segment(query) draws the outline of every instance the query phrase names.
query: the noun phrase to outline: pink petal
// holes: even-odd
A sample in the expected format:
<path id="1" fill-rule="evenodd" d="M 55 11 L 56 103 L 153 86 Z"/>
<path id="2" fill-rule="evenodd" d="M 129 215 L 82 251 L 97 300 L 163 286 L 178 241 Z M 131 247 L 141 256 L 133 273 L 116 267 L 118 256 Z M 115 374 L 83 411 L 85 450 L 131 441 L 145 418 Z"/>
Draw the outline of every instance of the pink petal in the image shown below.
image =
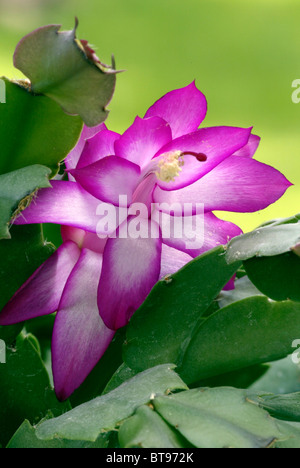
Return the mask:
<path id="1" fill-rule="evenodd" d="M 91 250 L 95 252 L 103 254 L 108 238 L 109 237 L 103 238 L 99 238 L 98 235 L 90 232 L 86 232 L 85 235 L 84 241 L 82 247 L 83 248 Z"/>
<path id="2" fill-rule="evenodd" d="M 97 210 L 101 204 L 100 201 L 91 195 L 78 184 L 74 182 L 64 181 L 59 181 L 51 180 L 52 188 L 41 189 L 34 200 L 28 208 L 15 220 L 15 224 L 20 225 L 29 224 L 50 223 L 68 225 L 96 233 L 99 220 L 99 215 L 97 215 Z"/>
<path id="3" fill-rule="evenodd" d="M 70 240 L 77 244 L 81 249 L 88 249 L 98 253 L 103 253 L 108 238 L 99 238 L 97 234 L 85 231 L 81 229 L 70 226 L 62 226 L 61 230 L 62 238 L 64 242 Z"/>
<path id="4" fill-rule="evenodd" d="M 234 290 L 235 288 L 235 281 L 236 275 L 234 275 L 232 279 L 224 286 L 223 290 L 228 291 Z"/>
<path id="5" fill-rule="evenodd" d="M 153 199 L 153 192 L 155 188 L 156 184 L 156 175 L 153 173 L 149 173 L 146 177 L 142 178 L 135 191 L 133 195 L 132 202 L 134 204 L 142 203 L 148 210 L 148 213 L 151 213 L 152 208 L 151 206 Z"/>
<path id="6" fill-rule="evenodd" d="M 203 154 L 207 157 L 207 161 L 199 161 L 193 156 L 184 156 L 184 165 L 179 176 L 175 178 L 174 182 L 162 182 L 158 180 L 158 185 L 165 190 L 176 190 L 191 184 L 212 170 L 225 159 L 246 145 L 249 139 L 251 129 L 247 129 L 231 127 L 211 127 L 213 128 L 201 129 L 191 134 L 184 136 L 173 141 L 161 149 L 158 156 L 159 157 L 164 153 L 175 151 L 189 152 L 190 151 L 197 154 Z"/>
<path id="7" fill-rule="evenodd" d="M 77 144 L 74 148 L 65 159 L 65 164 L 67 168 L 68 169 L 72 169 L 76 167 L 80 158 L 82 152 L 85 145 L 86 141 L 87 140 L 106 128 L 105 124 L 101 123 L 101 124 L 95 127 L 88 127 L 84 125 L 80 138 Z"/>
<path id="8" fill-rule="evenodd" d="M 79 169 L 94 163 L 107 156 L 114 155 L 114 144 L 116 140 L 120 138 L 120 134 L 108 130 L 106 127 L 98 133 L 93 137 L 87 140 L 86 141 L 79 160 L 77 167 Z"/>
<path id="9" fill-rule="evenodd" d="M 224 161 L 198 181 L 191 185 L 177 191 L 169 192 L 156 188 L 154 194 L 154 201 L 160 203 L 164 202 L 184 204 L 191 203 L 195 204 L 195 200 L 204 204 L 205 211 L 216 211 L 214 210 L 237 212 L 254 212 L 265 208 L 279 199 L 291 185 L 289 181 L 278 171 L 272 167 L 259 162 L 255 160 L 240 156 L 231 156 Z"/>
<path id="10" fill-rule="evenodd" d="M 106 245 L 103 258 L 103 264 L 98 293 L 98 303 L 100 314 L 103 320 L 108 327 L 115 330 L 126 325 L 134 312 L 138 309 L 145 299 L 158 279 L 160 274 L 161 242 L 159 238 L 151 238 L 150 234 L 147 238 L 132 238 L 129 232 L 126 238 L 121 238 L 109 239 Z M 146 229 L 150 233 L 155 224 L 145 219 L 139 219 L 142 229 Z M 131 230 L 130 222 L 136 222 L 137 218 L 130 218 L 127 233 Z"/>
<path id="11" fill-rule="evenodd" d="M 72 242 L 67 242 L 62 245 L 28 280 L 15 294 L 8 304 L 5 306 L 0 315 L 0 325 L 10 325 L 28 320 L 37 317 L 54 313 L 58 308 L 62 293 L 69 276 L 73 269 L 80 255 L 80 251 L 76 244 Z"/>
<path id="12" fill-rule="evenodd" d="M 195 131 L 205 118 L 207 111 L 207 104 L 205 96 L 198 90 L 194 82 L 186 87 L 169 92 L 154 104 L 146 113 L 145 117 L 149 117 L 158 116 L 162 118 L 170 124 L 172 131 L 173 138 L 177 138 L 181 136 Z"/>
<path id="13" fill-rule="evenodd" d="M 161 265 L 160 278 L 163 278 L 167 276 L 171 275 L 175 273 L 182 268 L 188 263 L 194 259 L 191 256 L 181 251 L 163 244 L 162 247 Z"/>
<path id="14" fill-rule="evenodd" d="M 229 222 L 219 219 L 212 213 L 206 213 L 203 215 L 187 216 L 181 219 L 182 230 L 179 236 L 179 224 L 174 223 L 180 223 L 180 218 L 172 216 L 166 213 L 160 213 L 159 219 L 157 212 L 152 215 L 157 223 L 160 218 L 160 225 L 163 243 L 169 246 L 182 251 L 194 258 L 211 249 L 217 246 L 227 244 L 230 239 L 243 233 L 239 227 Z"/>
<path id="15" fill-rule="evenodd" d="M 123 196 L 127 198 L 127 202 L 124 206 L 128 206 L 131 204 L 132 196 L 138 184 L 140 176 L 140 167 L 125 159 L 115 156 L 109 156 L 102 159 L 101 160 L 81 169 L 77 169 L 69 171 L 79 184 L 92 195 L 102 201 L 118 206 L 120 201 L 118 197 Z"/>
<path id="16" fill-rule="evenodd" d="M 236 156 L 240 156 L 252 158 L 256 152 L 260 143 L 261 139 L 261 138 L 255 135 L 251 134 L 248 143 L 234 154 Z"/>
<path id="17" fill-rule="evenodd" d="M 106 327 L 100 317 L 97 304 L 97 290 L 101 271 L 102 255 L 88 250 L 83 250 L 81 256 L 68 281 L 61 300 L 53 331 L 52 350 L 53 374 L 56 393 L 60 400 L 65 400 L 79 387 L 101 358 L 112 340 L 114 332 Z"/>
<path id="18" fill-rule="evenodd" d="M 63 242 L 71 241 L 77 244 L 79 248 L 82 248 L 86 232 L 84 230 L 70 226 L 62 226 L 61 229 L 61 234 Z"/>
<path id="19" fill-rule="evenodd" d="M 129 160 L 138 165 L 142 168 L 145 167 L 159 150 L 163 146 L 170 142 L 172 138 L 170 126 L 165 121 L 158 117 L 143 119 L 137 117 L 132 125 L 128 129 L 115 143 L 115 153 L 116 155 Z"/>

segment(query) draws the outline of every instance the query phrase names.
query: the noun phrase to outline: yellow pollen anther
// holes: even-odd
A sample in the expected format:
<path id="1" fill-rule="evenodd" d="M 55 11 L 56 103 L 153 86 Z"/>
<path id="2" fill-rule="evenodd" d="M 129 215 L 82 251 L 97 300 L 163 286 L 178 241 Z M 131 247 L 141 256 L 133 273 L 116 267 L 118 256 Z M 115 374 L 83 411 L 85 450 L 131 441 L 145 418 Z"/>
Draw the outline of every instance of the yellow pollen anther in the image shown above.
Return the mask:
<path id="1" fill-rule="evenodd" d="M 181 151 L 174 151 L 172 152 L 164 153 L 161 159 L 158 164 L 158 171 L 154 174 L 156 174 L 157 178 L 163 182 L 167 182 L 175 181 L 175 177 L 179 176 L 180 172 L 182 171 L 182 167 L 184 163 L 183 155 Z"/>

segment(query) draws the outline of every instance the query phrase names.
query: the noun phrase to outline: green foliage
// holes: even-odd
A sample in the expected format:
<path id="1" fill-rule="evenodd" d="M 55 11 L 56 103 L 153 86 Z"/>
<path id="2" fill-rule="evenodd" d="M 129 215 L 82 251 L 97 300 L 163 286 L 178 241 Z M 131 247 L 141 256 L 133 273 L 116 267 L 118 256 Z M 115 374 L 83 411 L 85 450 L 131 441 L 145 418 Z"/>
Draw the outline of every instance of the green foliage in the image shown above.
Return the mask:
<path id="1" fill-rule="evenodd" d="M 287 358 L 268 364 L 267 368 L 267 372 L 258 380 L 250 386 L 251 390 L 256 391 L 264 391 L 268 393 L 279 394 L 285 394 L 299 392 L 300 390 L 300 364 L 295 364 L 292 360 L 290 355 Z"/>
<path id="2" fill-rule="evenodd" d="M 264 294 L 274 300 L 279 301 L 289 300 L 300 301 L 300 257 L 299 253 L 300 231 L 300 226 L 299 215 L 290 218 L 272 221 L 254 231 L 234 239 L 229 243 L 226 255 L 226 258 L 229 264 L 237 260 L 243 260 L 246 273 L 254 285 Z"/>
<path id="3" fill-rule="evenodd" d="M 186 352 L 181 366 L 179 370 L 184 380 L 189 384 L 204 379 L 251 366 L 284 358 L 293 351 L 292 343 L 300 335 L 300 304 L 289 301 L 275 303 L 264 297 L 250 297 L 223 308 L 210 317 L 199 327 L 198 331 L 194 336 Z"/>
<path id="4" fill-rule="evenodd" d="M 0 396 L 5 399 L 10 392 L 10 405 L 6 405 L 0 416 L 3 426 L 1 443 L 11 448 L 22 447 L 42 448 L 105 447 L 183 448 L 194 447 L 275 447 L 279 448 L 300 447 L 299 393 L 280 395 L 286 389 L 298 390 L 299 369 L 290 359 L 269 364 L 294 352 L 293 342 L 299 338 L 300 322 L 300 302 L 289 300 L 271 300 L 243 274 L 236 281 L 236 289 L 232 291 L 220 291 L 241 265 L 241 261 L 228 264 L 227 249 L 219 247 L 201 256 L 169 278 L 158 283 L 128 326 L 127 339 L 123 347 L 123 364 L 121 358 L 121 348 L 124 341 L 123 333 L 118 334 L 105 356 L 83 386 L 72 395 L 71 402 L 75 408 L 64 414 L 66 408 L 57 402 L 41 359 L 39 344 L 32 336 L 18 335 L 22 326 L 0 328 L 0 338 L 6 331 L 8 363 L 0 367 Z M 18 258 L 33 259 L 37 267 L 53 250 L 44 244 L 39 226 L 13 228 L 12 240 L 0 242 L 0 249 L 5 243 L 12 248 L 10 261 L 14 264 Z M 50 344 L 48 329 L 42 330 L 41 323 L 28 324 L 28 329 L 37 333 L 43 349 Z M 11 277 L 11 291 L 15 290 L 26 278 Z M 277 259 L 285 255 L 280 250 L 278 255 L 258 257 L 252 259 Z M 21 387 L 35 396 L 33 402 L 26 392 L 10 391 Z M 175 374 L 174 367 L 165 361 L 172 357 L 178 367 Z M 277 229 L 278 223 L 271 223 L 266 229 Z M 33 267 L 30 261 L 25 264 L 29 272 Z M 266 254 L 265 247 L 260 243 L 261 254 Z M 284 386 L 277 373 L 287 380 Z M 296 240 L 293 232 L 289 245 Z M 9 269 L 1 272 L 4 279 Z M 11 254 L 3 248 L 3 256 Z M 22 234 L 28 229 L 28 239 Z M 248 259 L 243 262 L 246 271 Z M 194 388 L 188 391 L 186 383 Z M 290 252 L 298 261 L 297 254 Z M 279 226 L 297 225 L 288 223 Z M 288 241 L 284 231 L 286 246 Z"/>
<path id="5" fill-rule="evenodd" d="M 2 404 L 0 410 L 0 444 L 5 445 L 23 421 L 27 419 L 33 424 L 39 422 L 49 411 L 56 416 L 66 411 L 70 406 L 66 403 L 62 404 L 58 402 L 50 385 L 49 378 L 40 356 L 35 338 L 31 335 L 24 335 L 20 334 L 15 343 L 7 347 L 6 354 L 6 364 L 0 364 L 0 392 Z"/>
<path id="6" fill-rule="evenodd" d="M 92 443 L 84 441 L 73 441 L 60 439 L 56 439 L 52 441 L 44 441 L 37 438 L 36 433 L 36 429 L 32 427 L 29 421 L 25 420 L 9 442 L 6 448 L 11 448 L 9 449 L 18 448 L 65 448 L 107 448 L 109 441 L 109 433 L 103 434 L 105 435 L 100 435 L 96 442 Z"/>
<path id="7" fill-rule="evenodd" d="M 44 261 L 46 261 L 54 251 L 53 245 L 45 242 L 43 238 L 40 226 L 36 225 L 27 226 L 13 227 L 11 231 L 12 235 L 12 239 L 8 240 L 2 240 L 0 243 L 0 255 L 1 259 L 0 268 L 0 310 L 3 308 L 13 295 Z M 4 341 L 7 346 L 13 346 L 16 339 L 23 327 L 23 323 L 11 326 L 0 326 L 0 339 Z M 2 393 L 0 390 L 0 397 Z"/>
<path id="8" fill-rule="evenodd" d="M 229 264 L 238 261 L 244 261 L 254 257 L 267 257 L 279 255 L 291 251 L 300 241 L 300 223 L 298 216 L 293 218 L 289 218 L 285 220 L 274 221 L 249 233 L 236 237 L 230 241 L 227 248 L 226 259 Z"/>
<path id="9" fill-rule="evenodd" d="M 217 375 L 216 376 L 201 380 L 195 384 L 189 385 L 192 387 L 198 386 L 205 387 L 220 387 L 224 386 L 235 387 L 241 389 L 246 389 L 250 387 L 256 383 L 260 382 L 265 375 L 269 370 L 270 366 L 264 364 L 262 365 L 255 365 L 250 367 L 246 367 L 239 370 Z"/>
<path id="10" fill-rule="evenodd" d="M 152 407 L 146 406 L 142 406 L 137 409 L 135 414 L 124 422 L 121 427 L 119 433 L 119 439 L 121 447 L 128 448 L 187 448 L 188 446 L 187 441 L 174 429 L 169 426 Z"/>
<path id="11" fill-rule="evenodd" d="M 40 226 L 36 225 L 30 225 L 28 226 L 19 226 L 13 227 L 11 231 L 12 235 L 12 240 L 2 240 L 0 243 L 0 255 L 1 259 L 0 268 L 0 311 L 13 295 L 34 272 L 54 251 L 53 245 L 45 242 L 42 235 Z"/>
<path id="12" fill-rule="evenodd" d="M 58 165 L 76 144 L 83 126 L 82 120 L 78 117 L 67 116 L 56 102 L 44 95 L 35 95 L 31 90 L 29 85 L 23 82 L 12 82 L 5 78 L 6 92 L 6 104 L 0 106 L 0 137 L 1 149 L 0 174 L 11 172 L 24 167 L 39 164 L 46 166 L 51 169 L 54 176 L 58 171 Z"/>
<path id="13" fill-rule="evenodd" d="M 133 448 L 247 448 L 300 447 L 300 425 L 284 422 L 275 418 L 292 414 L 287 409 L 292 401 L 299 400 L 299 395 L 290 395 L 281 402 L 279 397 L 272 395 L 254 395 L 246 391 L 228 387 L 187 389 L 175 376 L 174 372 L 163 365 L 140 374 L 107 395 L 80 406 L 60 417 L 41 421 L 36 427 L 32 427 L 28 421 L 24 422 L 9 442 L 7 448 L 101 448 L 110 447 Z M 130 391 L 134 391 L 134 396 L 139 395 L 134 406 Z M 150 394 L 145 385 L 159 391 Z M 113 434 L 118 434 L 118 442 L 114 439 Z M 177 393 L 171 393 L 170 389 L 177 389 Z M 271 407 L 269 400 L 277 402 Z M 290 419 L 296 421 L 298 416 Z M 276 417 L 271 417 L 270 412 Z"/>
<path id="14" fill-rule="evenodd" d="M 10 221 L 14 214 L 19 215 L 31 202 L 34 197 L 34 192 L 41 188 L 50 186 L 48 179 L 51 170 L 43 166 L 35 165 L 6 174 L 0 175 L 0 239 L 10 239 L 9 227 Z"/>
<path id="15" fill-rule="evenodd" d="M 14 57 L 14 66 L 20 70 L 31 80 L 33 93 L 44 94 L 60 104 L 64 111 L 72 115 L 79 115 L 88 126 L 95 126 L 105 120 L 107 116 L 106 105 L 110 101 L 114 91 L 116 79 L 116 73 L 113 66 L 108 67 L 93 59 L 91 51 L 76 39 L 77 23 L 73 30 L 60 32 L 60 25 L 50 25 L 37 29 L 22 39 L 18 45 Z"/>
<path id="16" fill-rule="evenodd" d="M 111 378 L 103 391 L 103 395 L 110 392 L 121 385 L 123 383 L 135 376 L 138 372 L 137 372 L 130 368 L 124 363 L 116 370 L 116 371 Z"/>
<path id="17" fill-rule="evenodd" d="M 275 440 L 282 437 L 275 421 L 268 417 L 267 413 L 257 408 L 247 400 L 244 391 L 230 388 L 205 389 L 201 388 L 166 397 L 158 397 L 153 400 L 153 405 L 155 409 L 171 426 L 175 428 L 188 440 L 195 446 L 201 448 L 259 448 L 271 446 Z"/>
<path id="18" fill-rule="evenodd" d="M 246 275 L 242 277 L 235 280 L 235 288 L 231 290 L 225 291 L 221 291 L 218 297 L 218 304 L 220 308 L 226 307 L 226 306 L 238 301 L 245 299 L 249 297 L 263 295 L 252 283 Z"/>
<path id="19" fill-rule="evenodd" d="M 220 246 L 194 260 L 180 271 L 158 283 L 132 319 L 127 329 L 118 333 L 105 355 L 85 382 L 72 396 L 69 403 L 59 404 L 51 385 L 50 340 L 54 316 L 11 327 L 0 327 L 0 339 L 6 343 L 5 353 L 6 361 L 0 363 L 0 444 L 11 448 L 139 448 L 215 448 L 300 447 L 300 413 L 299 368 L 290 358 L 280 361 L 294 351 L 293 343 L 300 339 L 300 216 L 268 222 L 252 232 L 233 239 L 227 247 Z M 32 82 L 13 82 L 5 79 L 7 103 L 0 107 L 0 138 L 1 146 L 0 183 L 0 310 L 15 292 L 53 252 L 53 245 L 45 243 L 40 226 L 9 227 L 14 216 L 20 213 L 34 197 L 37 189 L 49 186 L 49 177 L 56 174 L 59 164 L 78 141 L 83 121 L 90 127 L 105 120 L 107 113 L 105 108 L 115 90 L 116 70 L 100 63 L 87 43 L 76 39 L 76 26 L 72 31 L 60 32 L 57 25 L 41 28 L 28 35 L 18 44 L 14 63 Z M 236 290 L 222 291 L 224 286 L 237 273 Z"/>
<path id="20" fill-rule="evenodd" d="M 277 423 L 279 427 L 285 435 L 285 438 L 282 440 L 276 441 L 274 447 L 276 448 L 280 448 L 299 449 L 300 447 L 300 424 L 298 423 L 292 423 L 282 422 L 278 421 Z"/>
<path id="21" fill-rule="evenodd" d="M 202 320 L 203 316 L 217 295 L 234 274 L 240 266 L 239 261 L 229 266 L 226 262 L 223 247 L 218 247 L 194 260 L 181 270 L 167 279 L 161 281 L 155 286 L 143 305 L 135 314 L 130 323 L 127 332 L 127 343 L 124 348 L 124 359 L 130 368 L 140 371 L 152 366 L 166 362 L 180 363 L 193 336 Z"/>
<path id="22" fill-rule="evenodd" d="M 259 406 L 267 411 L 274 417 L 281 420 L 295 422 L 300 422 L 300 392 L 297 393 L 281 395 L 265 394 L 252 395 L 250 394 L 249 398 L 258 404 Z"/>
<path id="23" fill-rule="evenodd" d="M 101 432 L 112 430 L 133 413 L 136 408 L 150 401 L 153 394 L 164 394 L 174 390 L 186 389 L 186 386 L 174 371 L 174 365 L 162 365 L 139 374 L 123 384 L 119 387 L 111 392 L 81 405 L 67 413 L 57 418 L 46 421 L 37 428 L 37 436 L 42 439 L 51 440 L 58 437 L 63 439 L 94 441 L 98 438 Z"/>
<path id="24" fill-rule="evenodd" d="M 243 262 L 248 276 L 260 291 L 272 299 L 278 301 L 291 300 L 300 302 L 300 257 L 293 252 L 288 252 L 283 254 L 271 257 L 253 258 Z"/>

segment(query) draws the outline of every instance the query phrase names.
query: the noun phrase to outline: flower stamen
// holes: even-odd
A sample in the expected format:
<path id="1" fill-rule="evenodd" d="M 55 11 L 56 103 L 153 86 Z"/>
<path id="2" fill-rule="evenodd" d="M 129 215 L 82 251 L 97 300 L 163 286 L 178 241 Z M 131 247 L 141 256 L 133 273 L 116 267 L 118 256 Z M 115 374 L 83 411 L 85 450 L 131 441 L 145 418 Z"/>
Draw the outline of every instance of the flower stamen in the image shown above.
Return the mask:
<path id="1" fill-rule="evenodd" d="M 154 174 L 156 174 L 157 178 L 163 182 L 167 182 L 175 181 L 175 177 L 179 176 L 179 175 L 182 170 L 182 166 L 184 165 L 184 161 L 183 156 L 181 151 L 175 151 L 171 152 L 164 153 L 162 159 L 158 162 L 158 171 Z"/>
<path id="2" fill-rule="evenodd" d="M 207 156 L 203 153 L 189 152 L 190 151 L 183 152 L 178 150 L 169 152 L 163 154 L 158 164 L 158 169 L 155 173 L 158 179 L 165 183 L 174 182 L 176 177 L 178 177 L 184 165 L 184 156 L 188 155 L 193 156 L 200 162 L 204 162 L 207 160 Z"/>

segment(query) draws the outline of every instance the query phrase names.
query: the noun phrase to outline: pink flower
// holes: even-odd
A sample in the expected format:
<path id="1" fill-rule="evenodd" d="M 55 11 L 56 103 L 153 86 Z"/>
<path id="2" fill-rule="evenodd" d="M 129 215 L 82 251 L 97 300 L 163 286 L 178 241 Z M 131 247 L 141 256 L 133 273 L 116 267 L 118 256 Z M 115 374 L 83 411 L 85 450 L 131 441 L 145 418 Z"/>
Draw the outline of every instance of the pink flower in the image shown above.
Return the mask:
<path id="1" fill-rule="evenodd" d="M 85 128 L 77 145 L 66 160 L 70 181 L 52 181 L 52 189 L 41 189 L 37 198 L 15 223 L 55 223 L 63 225 L 64 244 L 33 276 L 16 294 L 2 312 L 0 319 L 1 326 L 58 311 L 54 329 L 53 348 L 53 368 L 57 395 L 64 399 L 76 389 L 101 357 L 113 336 L 115 330 L 127 324 L 133 313 L 143 302 L 156 282 L 164 275 L 174 273 L 193 258 L 241 233 L 240 229 L 233 224 L 219 219 L 213 214 L 214 210 L 249 212 L 263 209 L 280 198 L 291 184 L 275 169 L 252 159 L 260 139 L 251 133 L 251 129 L 228 127 L 198 128 L 205 118 L 207 106 L 205 97 L 192 82 L 188 87 L 170 92 L 154 104 L 147 112 L 144 118 L 137 117 L 131 127 L 122 135 L 109 131 L 104 124 L 92 129 Z M 168 236 L 164 234 L 164 225 L 175 225 L 176 218 L 183 214 L 182 207 L 188 204 L 190 212 L 185 212 L 191 231 L 200 215 L 204 221 L 204 237 L 197 248 L 191 248 L 189 231 L 185 230 L 180 238 L 176 237 L 172 229 Z M 115 227 L 105 239 L 99 239 L 99 205 L 102 211 L 115 205 L 117 214 L 128 208 L 128 218 L 118 219 Z M 129 229 L 130 223 L 136 223 L 138 217 L 140 229 L 148 232 L 157 231 L 157 235 L 138 238 L 119 235 L 122 228 Z M 146 215 L 140 216 L 129 211 L 137 202 L 147 208 Z M 196 203 L 204 204 L 204 216 L 198 213 Z M 175 213 L 170 213 L 169 206 L 175 202 Z M 120 207 L 120 194 L 126 202 Z"/>
<path id="2" fill-rule="evenodd" d="M 103 244 L 96 235 L 85 232 L 75 228 L 63 227 L 62 231 L 64 243 L 29 279 L 17 292 L 2 311 L 0 317 L 1 325 L 9 325 L 57 312 L 54 325 L 52 344 L 52 360 L 54 381 L 56 393 L 60 400 L 65 400 L 79 387 L 103 355 L 114 336 L 115 332 L 107 328 L 100 317 L 97 302 L 97 292 L 101 271 Z"/>

